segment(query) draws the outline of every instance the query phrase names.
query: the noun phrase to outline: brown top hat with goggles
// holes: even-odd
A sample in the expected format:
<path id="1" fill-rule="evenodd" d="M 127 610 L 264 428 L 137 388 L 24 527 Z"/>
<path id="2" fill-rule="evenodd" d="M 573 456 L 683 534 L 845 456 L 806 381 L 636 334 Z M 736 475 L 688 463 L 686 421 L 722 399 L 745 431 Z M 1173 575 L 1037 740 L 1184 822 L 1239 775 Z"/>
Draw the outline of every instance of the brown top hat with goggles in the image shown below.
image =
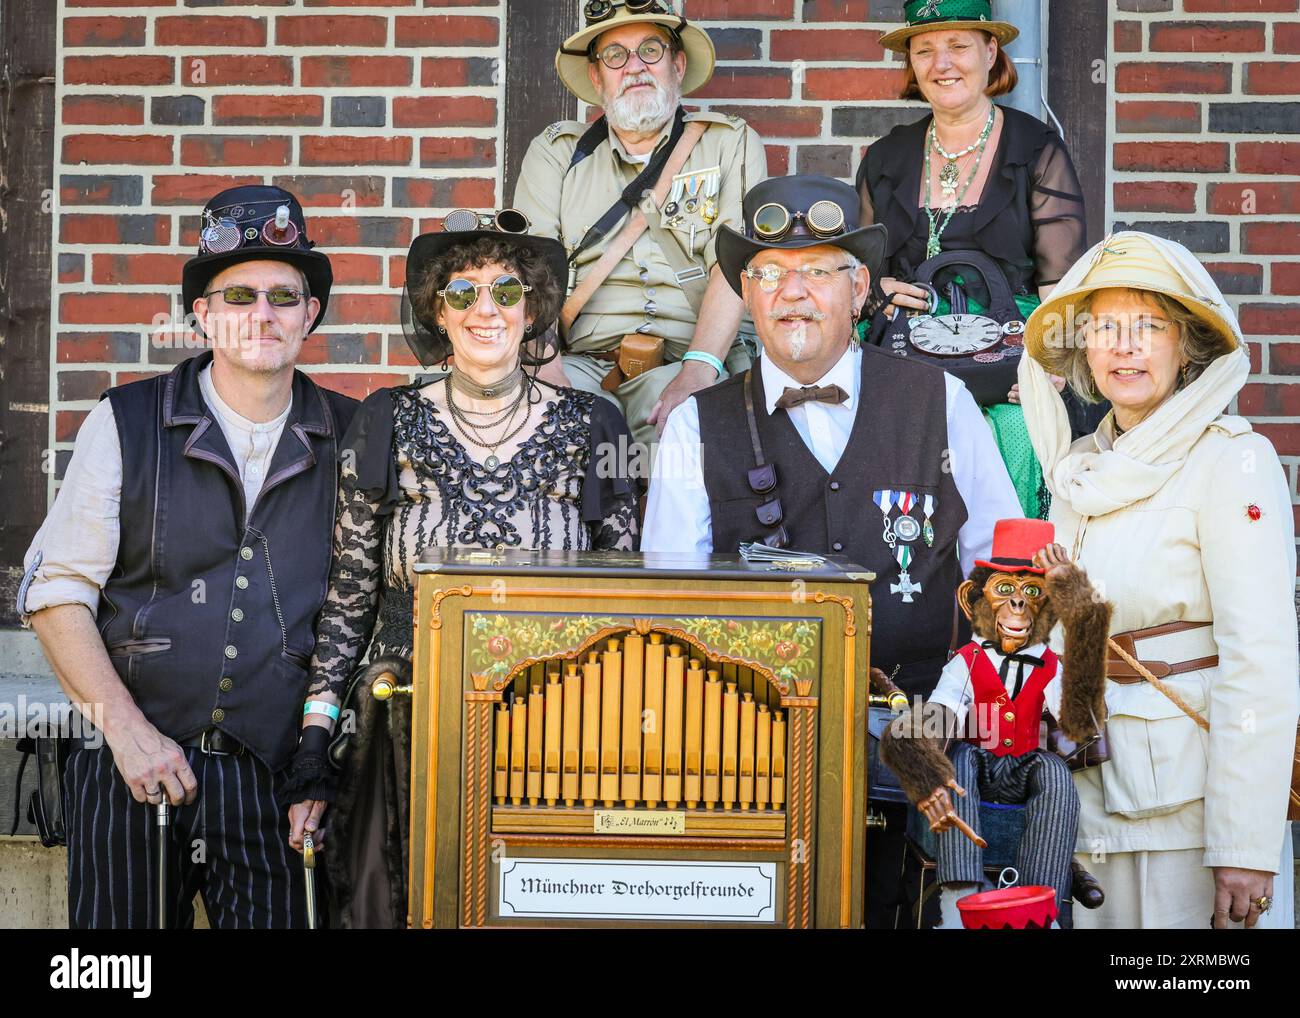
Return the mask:
<path id="1" fill-rule="evenodd" d="M 663 0 L 586 0 L 583 6 L 584 27 L 565 41 L 556 54 L 556 70 L 565 86 L 582 101 L 600 107 L 601 101 L 591 83 L 587 69 L 592 57 L 591 47 L 602 33 L 627 25 L 643 23 L 661 26 L 678 40 L 686 57 L 686 68 L 682 88 L 683 97 L 703 87 L 712 77 L 716 60 L 715 48 L 708 34 L 674 12 L 671 4 Z"/>
<path id="2" fill-rule="evenodd" d="M 798 249 L 826 245 L 835 246 L 852 254 L 865 266 L 874 280 L 881 263 L 886 243 L 886 229 L 878 224 L 856 229 L 850 227 L 859 222 L 860 204 L 857 190 L 842 181 L 818 175 L 796 175 L 769 179 L 750 189 L 743 199 L 744 235 L 724 225 L 719 232 L 717 247 L 718 263 L 724 276 L 735 292 L 742 295 L 741 276 L 750 259 L 760 251 L 770 249 Z"/>
<path id="3" fill-rule="evenodd" d="M 406 262 L 406 281 L 401 308 L 404 336 L 413 353 L 425 368 L 446 361 L 452 352 L 451 343 L 424 308 L 416 310 L 410 299 L 410 293 L 424 283 L 432 263 L 450 249 L 466 246 L 481 238 L 493 238 L 504 242 L 509 249 L 528 252 L 544 261 L 562 297 L 568 278 L 568 263 L 565 249 L 558 240 L 528 234 L 530 224 L 526 214 L 514 209 L 486 212 L 458 208 L 444 218 L 442 231 L 421 234 L 411 243 Z M 519 286 L 493 287 L 491 297 L 504 307 L 514 303 L 533 287 L 533 281 L 522 279 Z M 541 337 L 554 321 L 538 317 L 532 321 L 532 336 Z M 525 363 L 538 364 L 549 358 L 522 353 Z M 464 299 L 477 300 L 475 289 L 472 298 L 467 293 Z M 442 298 L 450 303 L 453 298 L 444 293 Z M 439 285 L 445 286 L 448 280 L 440 280 Z"/>

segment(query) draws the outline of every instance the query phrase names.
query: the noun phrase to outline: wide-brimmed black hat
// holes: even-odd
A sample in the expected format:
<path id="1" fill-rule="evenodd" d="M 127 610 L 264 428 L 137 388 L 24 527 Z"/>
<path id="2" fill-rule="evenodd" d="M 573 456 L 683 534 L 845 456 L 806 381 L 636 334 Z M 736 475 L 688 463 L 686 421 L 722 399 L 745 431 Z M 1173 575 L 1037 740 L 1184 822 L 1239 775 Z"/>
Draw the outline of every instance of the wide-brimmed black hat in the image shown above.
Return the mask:
<path id="1" fill-rule="evenodd" d="M 306 277 L 311 296 L 319 300 L 319 311 L 309 331 L 314 330 L 324 317 L 332 283 L 332 268 L 327 256 L 313 249 L 314 243 L 308 239 L 304 215 L 299 201 L 292 193 L 278 187 L 262 185 L 243 185 L 220 192 L 207 203 L 202 214 L 198 254 L 183 267 L 183 302 L 186 315 L 191 315 L 195 298 L 200 297 L 214 276 L 229 266 L 252 260 L 273 260 L 286 262 L 300 269 Z"/>
<path id="2" fill-rule="evenodd" d="M 524 214 L 514 209 L 505 209 L 498 212 L 457 209 L 445 216 L 442 230 L 419 235 L 411 242 L 406 261 L 406 284 L 401 305 L 404 335 L 412 351 L 423 366 L 428 367 L 445 361 L 452 351 L 450 342 L 433 318 L 418 314 L 409 296 L 424 282 L 430 264 L 450 249 L 467 245 L 481 238 L 491 238 L 503 242 L 510 248 L 528 252 L 546 261 L 562 299 L 568 283 L 569 268 L 565 248 L 558 240 L 528 234 L 529 222 Z M 548 319 L 533 318 L 531 336 L 539 340 L 554 322 L 554 315 Z M 525 353 L 525 361 L 539 363 L 546 358 L 531 358 Z M 555 315 L 560 311 L 557 301 Z"/>
<path id="3" fill-rule="evenodd" d="M 846 183 L 829 177 L 814 175 L 794 175 L 769 179 L 749 189 L 743 200 L 745 235 L 724 225 L 719 232 L 717 247 L 718 263 L 725 278 L 737 294 L 741 294 L 741 275 L 751 258 L 760 251 L 770 249 L 798 249 L 823 245 L 839 247 L 855 256 L 875 278 L 883 257 L 887 234 L 884 226 L 878 224 L 855 229 L 861 212 L 858 192 Z M 762 213 L 761 221 L 768 229 L 782 221 L 781 209 L 789 219 L 783 232 L 765 234 L 755 223 L 756 216 Z"/>

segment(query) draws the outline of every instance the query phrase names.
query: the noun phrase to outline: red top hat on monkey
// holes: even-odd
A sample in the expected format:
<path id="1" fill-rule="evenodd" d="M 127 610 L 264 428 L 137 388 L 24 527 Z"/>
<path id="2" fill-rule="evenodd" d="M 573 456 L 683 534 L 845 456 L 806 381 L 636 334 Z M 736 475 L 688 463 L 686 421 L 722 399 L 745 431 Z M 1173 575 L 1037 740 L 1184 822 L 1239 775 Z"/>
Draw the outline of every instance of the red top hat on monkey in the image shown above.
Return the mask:
<path id="1" fill-rule="evenodd" d="M 1085 872 L 1071 870 L 1079 806 L 1068 764 L 1039 744 L 1046 706 L 1067 739 L 1079 745 L 1091 741 L 1104 723 L 1105 658 L 1110 608 L 1054 539 L 1053 524 L 1035 519 L 1007 519 L 996 523 L 992 551 L 957 589 L 957 603 L 970 622 L 973 640 L 956 651 L 924 707 L 895 719 L 881 742 L 882 757 L 938 837 L 937 863 L 944 926 L 962 926 L 955 902 L 985 885 L 979 802 L 1029 806 L 1016 860 L 1021 884 L 1054 887 L 1056 894 L 1033 925 L 1046 926 L 1080 881 L 1097 886 Z M 1063 653 L 1059 658 L 1046 644 L 1058 621 L 1063 631 Z M 1085 901 L 1092 908 L 1101 901 L 1097 891 Z"/>

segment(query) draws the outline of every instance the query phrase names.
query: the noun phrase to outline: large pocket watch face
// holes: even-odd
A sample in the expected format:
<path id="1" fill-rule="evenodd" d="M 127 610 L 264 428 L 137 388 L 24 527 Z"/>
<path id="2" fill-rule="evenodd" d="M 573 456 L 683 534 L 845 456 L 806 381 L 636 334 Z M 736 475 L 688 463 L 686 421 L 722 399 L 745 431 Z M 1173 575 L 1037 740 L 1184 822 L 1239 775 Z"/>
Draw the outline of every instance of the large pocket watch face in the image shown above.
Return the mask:
<path id="1" fill-rule="evenodd" d="M 985 316 L 970 314 L 961 315 L 919 316 L 910 319 L 910 342 L 919 350 L 935 356 L 967 356 L 987 350 L 999 343 L 1003 337 L 1002 327 L 994 320 Z"/>

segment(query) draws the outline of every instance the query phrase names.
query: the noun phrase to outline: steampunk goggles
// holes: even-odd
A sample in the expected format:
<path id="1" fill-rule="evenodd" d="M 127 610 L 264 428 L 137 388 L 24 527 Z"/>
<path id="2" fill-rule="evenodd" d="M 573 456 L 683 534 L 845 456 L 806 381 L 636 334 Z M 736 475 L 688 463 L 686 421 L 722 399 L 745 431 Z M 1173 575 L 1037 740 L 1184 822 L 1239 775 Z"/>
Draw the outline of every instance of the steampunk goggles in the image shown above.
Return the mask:
<path id="1" fill-rule="evenodd" d="M 806 213 L 801 211 L 792 212 L 778 202 L 770 202 L 757 209 L 753 216 L 752 224 L 755 237 L 763 240 L 774 241 L 781 240 L 789 234 L 796 220 L 802 220 L 809 233 L 821 238 L 827 238 L 841 234 L 845 224 L 845 215 L 841 206 L 834 201 L 823 199 L 812 204 Z"/>
<path id="2" fill-rule="evenodd" d="M 661 13 L 666 14 L 670 13 L 659 0 L 588 0 L 584 7 L 584 17 L 588 26 L 600 23 L 612 17 L 616 7 L 623 6 L 629 14 Z"/>
<path id="3" fill-rule="evenodd" d="M 447 232 L 465 232 L 477 230 L 488 230 L 516 234 L 524 234 L 528 232 L 530 221 L 522 211 L 510 207 L 499 211 L 486 213 L 468 209 L 455 209 L 443 219 L 443 229 Z"/>

